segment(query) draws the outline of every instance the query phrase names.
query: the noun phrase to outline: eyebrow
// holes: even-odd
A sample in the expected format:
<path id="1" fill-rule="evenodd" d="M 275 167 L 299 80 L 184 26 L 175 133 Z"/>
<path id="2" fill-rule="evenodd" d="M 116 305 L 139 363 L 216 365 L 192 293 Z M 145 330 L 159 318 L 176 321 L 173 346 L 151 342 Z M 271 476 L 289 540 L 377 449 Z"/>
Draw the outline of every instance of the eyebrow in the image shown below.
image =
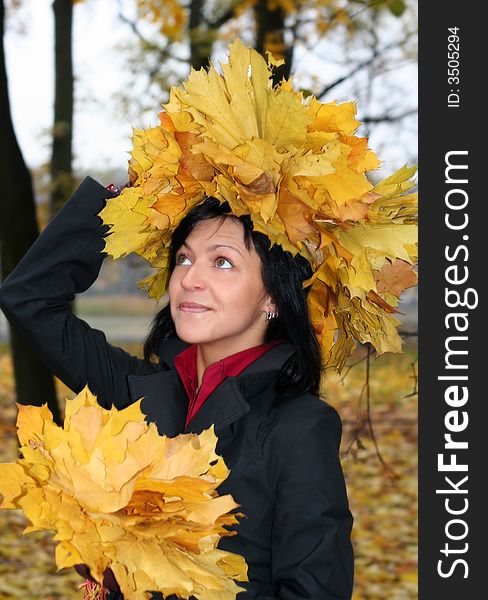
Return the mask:
<path id="1" fill-rule="evenodd" d="M 232 245 L 221 243 L 217 244 L 214 244 L 208 248 L 209 251 L 213 251 L 217 249 L 222 247 L 231 249 L 233 250 L 242 256 L 242 254 L 240 250 L 236 247 Z M 185 241 L 182 245 L 186 247 L 191 251 L 193 252 L 193 250 L 189 244 Z"/>

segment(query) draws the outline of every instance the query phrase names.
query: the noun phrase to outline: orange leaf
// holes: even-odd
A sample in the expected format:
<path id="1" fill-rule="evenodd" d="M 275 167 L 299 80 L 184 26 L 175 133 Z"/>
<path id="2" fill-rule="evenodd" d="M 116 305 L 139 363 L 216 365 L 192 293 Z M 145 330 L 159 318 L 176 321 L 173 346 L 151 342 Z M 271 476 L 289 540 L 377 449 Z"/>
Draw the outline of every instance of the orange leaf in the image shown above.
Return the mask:
<path id="1" fill-rule="evenodd" d="M 417 274 L 413 269 L 413 265 L 401 259 L 397 259 L 392 262 L 387 261 L 380 271 L 374 271 L 375 279 L 378 293 L 390 293 L 400 298 L 401 293 L 406 289 L 417 285 Z"/>

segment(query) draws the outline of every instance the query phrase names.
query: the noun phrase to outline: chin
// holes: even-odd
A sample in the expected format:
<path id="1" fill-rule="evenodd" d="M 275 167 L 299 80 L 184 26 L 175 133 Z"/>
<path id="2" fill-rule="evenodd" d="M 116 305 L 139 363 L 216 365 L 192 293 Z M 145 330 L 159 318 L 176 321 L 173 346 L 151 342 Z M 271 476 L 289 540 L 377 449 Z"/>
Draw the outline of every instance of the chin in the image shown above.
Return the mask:
<path id="1" fill-rule="evenodd" d="M 183 341 L 190 344 L 198 344 L 207 341 L 207 337 L 204 333 L 199 331 L 197 327 L 190 327 L 186 325 L 181 327 L 175 325 L 176 335 Z"/>

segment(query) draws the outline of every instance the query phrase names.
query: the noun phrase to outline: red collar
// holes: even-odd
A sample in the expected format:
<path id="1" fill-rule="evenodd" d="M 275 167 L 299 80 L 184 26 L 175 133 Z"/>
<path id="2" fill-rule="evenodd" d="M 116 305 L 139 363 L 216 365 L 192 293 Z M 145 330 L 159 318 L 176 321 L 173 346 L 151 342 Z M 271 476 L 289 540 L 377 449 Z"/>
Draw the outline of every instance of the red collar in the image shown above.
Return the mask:
<path id="1" fill-rule="evenodd" d="M 210 365 L 205 369 L 202 379 L 202 383 L 197 395 L 197 345 L 193 344 L 178 354 L 174 360 L 175 367 L 178 372 L 189 398 L 189 404 L 185 428 L 201 407 L 206 399 L 223 380 L 230 376 L 237 376 L 251 363 L 283 340 L 274 340 L 270 342 L 244 350 L 229 356 Z"/>

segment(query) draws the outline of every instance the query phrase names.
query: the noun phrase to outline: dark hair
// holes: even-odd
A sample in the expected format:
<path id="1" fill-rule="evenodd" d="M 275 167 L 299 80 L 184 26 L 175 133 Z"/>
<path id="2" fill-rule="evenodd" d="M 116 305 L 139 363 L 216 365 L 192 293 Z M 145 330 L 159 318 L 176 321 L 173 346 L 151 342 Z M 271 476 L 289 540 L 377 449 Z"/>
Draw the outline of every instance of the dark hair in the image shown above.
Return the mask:
<path id="1" fill-rule="evenodd" d="M 171 274 L 175 266 L 175 255 L 200 220 L 229 217 L 241 221 L 244 229 L 244 240 L 247 250 L 253 246 L 261 260 L 261 272 L 264 285 L 278 310 L 278 316 L 269 322 L 265 335 L 265 343 L 277 339 L 285 339 L 294 346 L 295 352 L 282 368 L 277 386 L 280 391 L 293 391 L 318 393 L 322 365 L 320 348 L 311 325 L 307 304 L 308 288 L 302 289 L 302 282 L 312 276 L 312 270 L 308 261 L 299 254 L 294 256 L 277 244 L 271 245 L 269 238 L 264 234 L 254 230 L 250 215 L 234 216 L 227 202 L 222 203 L 210 196 L 205 201 L 191 209 L 173 232 L 170 248 L 169 273 Z M 152 353 L 157 355 L 160 344 L 170 336 L 176 333 L 168 304 L 156 314 L 144 346 L 144 359 L 150 363 Z"/>

